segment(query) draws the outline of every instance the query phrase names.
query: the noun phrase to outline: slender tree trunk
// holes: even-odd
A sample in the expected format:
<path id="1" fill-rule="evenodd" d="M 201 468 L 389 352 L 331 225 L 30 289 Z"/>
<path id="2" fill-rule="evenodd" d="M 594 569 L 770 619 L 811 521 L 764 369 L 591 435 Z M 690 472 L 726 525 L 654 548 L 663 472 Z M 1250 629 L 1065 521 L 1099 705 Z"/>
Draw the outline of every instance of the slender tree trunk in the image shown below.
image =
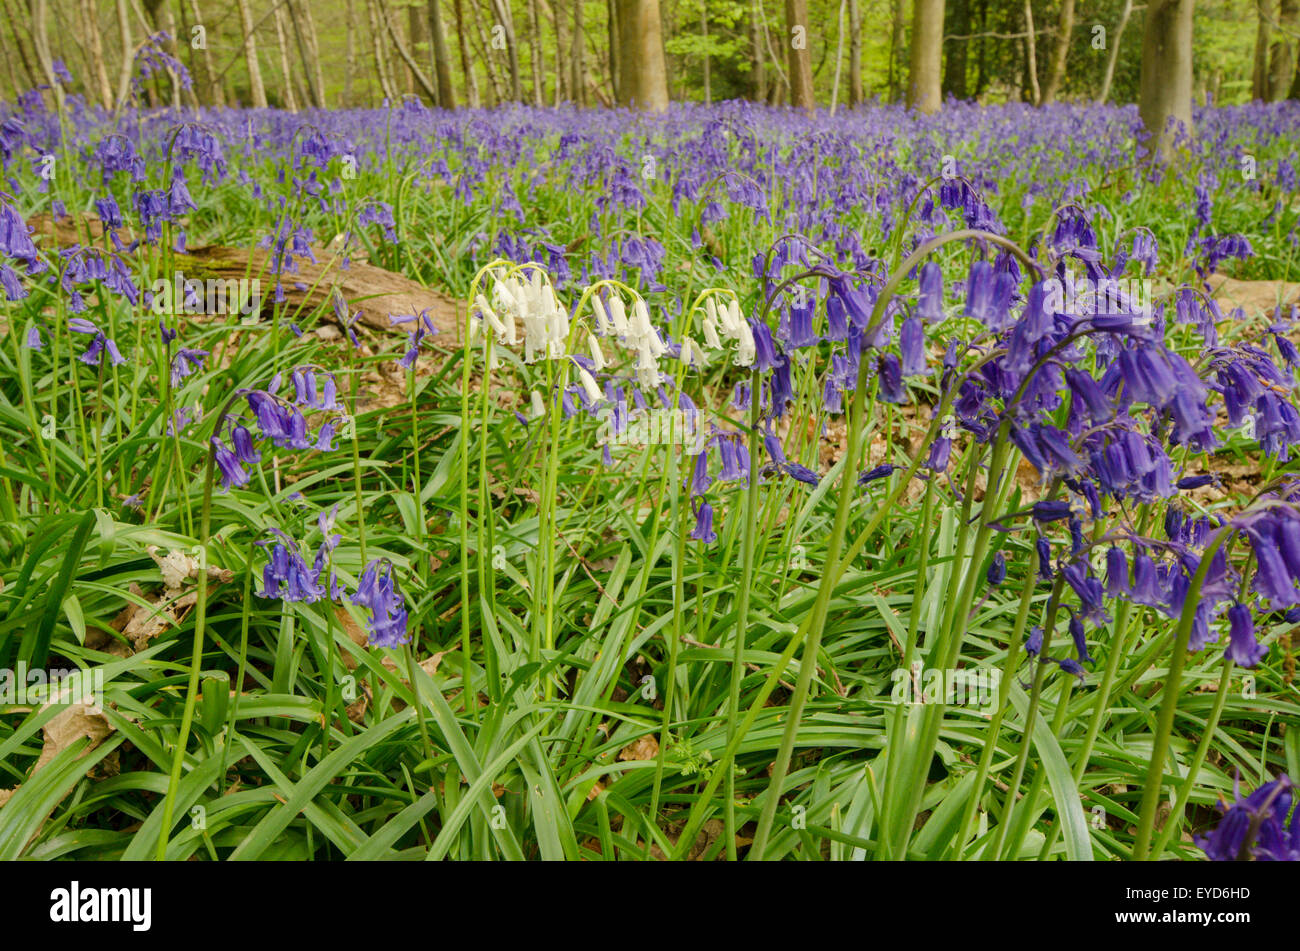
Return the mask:
<path id="1" fill-rule="evenodd" d="M 211 43 L 205 33 L 205 41 L 200 53 L 206 80 L 204 84 L 207 91 L 208 104 L 222 107 L 226 106 L 226 99 L 223 76 L 218 74 L 213 60 Z M 197 0 L 188 0 L 189 11 L 195 25 L 202 24 L 202 16 L 199 10 Z M 192 38 L 186 37 L 185 41 L 192 44 Z"/>
<path id="2" fill-rule="evenodd" d="M 26 81 L 25 88 L 15 88 L 15 97 L 46 80 L 36 59 L 34 44 L 31 40 L 30 30 L 26 29 L 28 43 L 24 43 L 23 38 L 19 31 L 20 20 L 10 9 L 10 0 L 0 0 L 0 10 L 4 15 L 4 20 L 13 35 L 14 46 L 24 70 Z"/>
<path id="3" fill-rule="evenodd" d="M 304 9 L 307 5 L 298 3 L 293 0 L 284 0 L 290 22 L 285 26 L 291 26 L 299 56 L 302 63 L 304 80 L 311 100 L 311 104 L 318 108 L 324 108 L 323 78 L 319 77 L 314 67 L 319 63 L 318 56 L 314 55 L 305 25 Z"/>
<path id="4" fill-rule="evenodd" d="M 808 47 L 810 36 L 807 0 L 785 0 L 787 58 L 791 87 L 791 105 L 811 114 L 815 107 L 810 51 Z"/>
<path id="5" fill-rule="evenodd" d="M 1179 123 L 1192 134 L 1192 56 L 1193 0 L 1149 0 L 1145 16 L 1140 85 L 1140 112 L 1143 123 L 1152 140 L 1150 146 L 1153 154 L 1163 161 L 1171 155 Z"/>
<path id="6" fill-rule="evenodd" d="M 1296 70 L 1297 22 L 1300 18 L 1300 0 L 1280 0 L 1277 17 L 1278 30 L 1270 47 L 1268 74 L 1268 101 L 1274 102 L 1286 99 Z"/>
<path id="7" fill-rule="evenodd" d="M 477 4 L 471 0 L 470 9 L 475 29 L 472 39 L 476 37 L 479 45 L 479 56 L 488 79 L 489 105 L 494 106 L 506 100 L 506 86 L 498 68 L 498 62 L 492 54 Z"/>
<path id="8" fill-rule="evenodd" d="M 321 57 L 319 39 L 314 18 L 311 12 L 311 4 L 305 0 L 294 0 L 298 11 L 298 19 L 304 28 L 304 36 L 311 63 L 309 70 L 313 80 L 318 107 L 323 108 L 328 106 Z"/>
<path id="9" fill-rule="evenodd" d="M 571 63 L 571 98 L 580 107 L 586 106 L 585 82 L 583 28 L 584 13 L 583 8 L 583 0 L 573 0 L 573 21 Z"/>
<path id="10" fill-rule="evenodd" d="M 497 17 L 497 26 L 501 27 L 506 42 L 509 63 L 511 96 L 514 101 L 523 102 L 523 91 L 517 37 L 510 8 L 507 0 L 493 0 L 493 7 Z"/>
<path id="11" fill-rule="evenodd" d="M 432 50 L 439 105 L 448 109 L 455 109 L 456 103 L 450 56 L 446 40 L 440 0 L 428 0 L 429 31 Z"/>
<path id="12" fill-rule="evenodd" d="M 854 108 L 864 102 L 862 66 L 862 19 L 861 0 L 849 0 L 849 105 Z"/>
<path id="13" fill-rule="evenodd" d="M 903 0 L 893 0 L 891 24 L 891 37 L 889 67 L 889 79 L 890 101 L 895 102 L 899 101 L 901 94 L 901 63 L 905 29 Z"/>
<path id="14" fill-rule="evenodd" d="M 1103 104 L 1108 100 L 1124 32 L 1129 21 L 1133 5 L 1132 0 L 1125 0 L 1119 23 L 1109 41 L 1110 45 L 1101 91 L 1096 102 Z"/>
<path id="15" fill-rule="evenodd" d="M 706 105 L 712 103 L 711 77 L 710 73 L 711 61 L 708 44 L 709 32 L 709 17 L 706 3 L 701 5 L 701 34 L 706 41 L 704 51 L 702 65 L 703 95 Z"/>
<path id="16" fill-rule="evenodd" d="M 620 88 L 619 93 L 619 104 L 649 111 L 664 111 L 668 105 L 667 73 L 661 29 L 659 0 L 615 0 L 619 33 Z"/>
<path id="17" fill-rule="evenodd" d="M 952 33 L 956 34 L 956 38 L 950 38 L 945 47 L 943 86 L 944 93 L 962 101 L 967 98 L 967 68 L 969 41 L 963 37 L 970 35 L 970 0 L 953 0 L 950 6 Z"/>
<path id="18" fill-rule="evenodd" d="M 418 4 L 412 4 L 407 7 L 409 50 L 413 58 L 419 63 L 422 55 L 430 68 L 429 75 L 436 75 L 436 58 L 429 40 L 427 22 L 428 12 L 420 10 Z M 406 74 L 408 92 L 414 93 L 419 85 L 414 74 L 408 67 Z M 433 98 L 433 105 L 440 105 L 439 100 L 436 94 Z"/>
<path id="19" fill-rule="evenodd" d="M 244 52 L 249 76 L 250 92 L 253 107 L 267 109 L 267 100 L 258 58 L 254 29 L 249 0 L 237 0 L 237 7 L 239 12 Z M 122 28 L 125 32 L 126 26 L 124 17 L 120 17 Z M 119 0 L 120 5 L 124 0 Z"/>
<path id="20" fill-rule="evenodd" d="M 380 21 L 380 13 L 376 8 L 376 0 L 366 0 L 367 13 L 371 43 L 373 62 L 382 95 L 390 104 L 397 103 L 398 97 L 395 86 L 391 80 L 387 68 L 386 56 L 383 47 L 383 26 Z"/>
<path id="21" fill-rule="evenodd" d="M 284 104 L 290 112 L 298 111 L 298 103 L 294 91 L 294 85 L 289 60 L 287 47 L 284 5 L 279 3 L 274 7 L 273 16 L 284 91 Z"/>
<path id="22" fill-rule="evenodd" d="M 1252 74 L 1252 99 L 1260 101 L 1267 101 L 1269 94 L 1269 51 L 1271 35 L 1272 9 L 1272 0 L 1256 0 L 1257 25 Z"/>
<path id="23" fill-rule="evenodd" d="M 616 5 L 616 0 L 606 0 L 607 14 L 608 56 L 612 96 L 617 103 L 622 101 L 620 60 L 620 30 L 618 22 L 619 11 Z"/>
<path id="24" fill-rule="evenodd" d="M 791 86 L 787 71 L 781 67 L 782 57 L 773 46 L 766 17 L 762 17 L 761 23 L 766 54 L 767 58 L 776 74 L 776 80 L 769 84 L 768 104 L 776 106 L 785 105 Z"/>
<path id="25" fill-rule="evenodd" d="M 1042 102 L 1048 105 L 1056 100 L 1064 80 L 1070 42 L 1074 25 L 1075 7 L 1074 0 L 1062 0 L 1058 22 L 1058 33 L 1049 69 L 1046 85 L 1043 91 Z"/>
<path id="26" fill-rule="evenodd" d="M 908 107 L 926 114 L 937 112 L 941 105 L 941 64 L 945 5 L 943 0 L 915 0 L 907 102 Z"/>
<path id="27" fill-rule="evenodd" d="M 179 55 L 175 17 L 171 5 L 163 0 L 143 0 L 148 19 L 148 26 L 153 33 L 164 33 L 168 38 L 163 45 L 166 52 L 179 62 Z M 178 76 L 169 69 L 171 105 L 175 108 L 180 106 L 181 89 Z M 136 10 L 138 18 L 140 14 L 138 5 Z"/>
<path id="28" fill-rule="evenodd" d="M 417 84 L 436 106 L 439 102 L 438 91 L 431 80 L 420 68 L 415 56 L 408 48 L 396 31 L 386 8 L 377 4 L 375 14 L 382 22 L 383 26 L 399 55 Z"/>
<path id="29" fill-rule="evenodd" d="M 1034 22 L 1031 0 L 1024 0 L 1025 44 L 1026 58 L 1025 67 L 1027 83 L 1031 96 L 1030 102 L 1037 107 L 1041 102 L 1041 92 L 1038 77 L 1036 45 L 1036 30 Z"/>
<path id="30" fill-rule="evenodd" d="M 762 19 L 764 15 L 761 7 L 760 0 L 752 0 L 750 13 L 752 69 L 754 78 L 753 87 L 753 98 L 759 102 L 765 102 L 768 94 L 766 77 Z"/>
<path id="31" fill-rule="evenodd" d="M 120 68 L 116 101 L 119 108 L 126 104 L 130 89 L 130 83 L 133 71 L 134 49 L 130 28 L 127 0 L 116 0 L 117 25 L 123 52 Z"/>
<path id="32" fill-rule="evenodd" d="M 355 0 L 346 0 L 346 28 L 345 63 L 344 90 L 343 96 L 345 108 L 350 108 L 354 106 L 353 87 L 353 81 L 356 70 L 356 21 Z"/>
<path id="33" fill-rule="evenodd" d="M 538 107 L 542 106 L 544 101 L 544 90 L 540 14 L 538 7 L 538 0 L 528 0 L 530 69 L 532 78 L 533 96 L 533 104 Z"/>
<path id="34" fill-rule="evenodd" d="M 986 87 L 987 77 L 987 44 L 988 0 L 980 0 L 979 32 L 980 36 L 978 44 L 975 95 L 977 99 L 982 95 Z"/>
<path id="35" fill-rule="evenodd" d="M 53 68 L 53 58 L 50 52 L 48 29 L 48 0 L 34 0 L 31 10 L 33 21 L 32 34 L 37 58 L 47 83 L 51 86 L 57 107 L 62 112 L 64 101 L 64 92 L 61 84 L 55 76 Z"/>
<path id="36" fill-rule="evenodd" d="M 89 87 L 93 90 L 96 99 L 105 109 L 113 109 L 113 93 L 104 57 L 97 12 L 94 0 L 80 0 L 80 10 L 85 40 L 85 45 L 91 68 Z"/>
<path id="37" fill-rule="evenodd" d="M 836 49 L 836 58 L 830 110 L 830 115 L 834 115 L 837 109 L 846 26 L 847 6 L 847 0 L 841 0 L 837 22 L 837 29 L 838 33 Z"/>
<path id="38" fill-rule="evenodd" d="M 468 25 L 465 21 L 463 10 L 463 0 L 453 0 L 453 10 L 461 69 L 464 76 L 467 102 L 471 108 L 478 108 L 480 103 L 477 78 L 470 60 L 468 41 Z"/>

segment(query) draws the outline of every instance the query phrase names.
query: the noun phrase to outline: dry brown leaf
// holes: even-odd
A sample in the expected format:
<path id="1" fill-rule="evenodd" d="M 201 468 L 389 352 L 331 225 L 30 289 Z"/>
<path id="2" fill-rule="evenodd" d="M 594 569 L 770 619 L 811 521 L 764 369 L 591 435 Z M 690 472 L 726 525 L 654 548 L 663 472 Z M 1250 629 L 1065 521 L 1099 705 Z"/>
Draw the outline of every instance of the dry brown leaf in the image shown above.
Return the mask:
<path id="1" fill-rule="evenodd" d="M 619 761 L 642 761 L 654 759 L 659 755 L 659 745 L 657 739 L 652 735 L 644 735 L 622 749 L 617 757 Z"/>
<path id="2" fill-rule="evenodd" d="M 81 703 L 70 704 L 47 723 L 44 728 L 44 744 L 41 754 L 32 770 L 33 774 L 49 763 L 60 752 L 84 736 L 91 740 L 82 755 L 97 747 L 114 729 L 105 717 L 99 707 Z"/>

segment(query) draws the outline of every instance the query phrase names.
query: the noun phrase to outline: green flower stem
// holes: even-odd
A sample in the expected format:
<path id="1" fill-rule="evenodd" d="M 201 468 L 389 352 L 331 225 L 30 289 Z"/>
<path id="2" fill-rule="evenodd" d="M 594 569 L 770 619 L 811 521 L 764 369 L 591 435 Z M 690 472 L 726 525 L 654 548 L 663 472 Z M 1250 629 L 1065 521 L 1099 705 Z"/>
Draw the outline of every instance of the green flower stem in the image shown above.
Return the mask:
<path id="1" fill-rule="evenodd" d="M 1044 637 L 1037 664 L 1029 704 L 1019 745 L 1019 749 L 1002 814 L 991 841 L 981 853 L 982 860 L 995 860 L 1001 856 L 1010 820 L 1015 810 L 1017 794 L 1024 776 L 1029 753 L 1033 746 L 1032 733 L 1037 716 L 1048 666 L 1044 660 L 1049 654 L 1054 632 L 1056 616 L 1064 583 L 1064 575 L 1058 572 L 1047 608 L 1044 626 Z"/>
<path id="2" fill-rule="evenodd" d="M 750 402 L 749 477 L 746 489 L 742 528 L 743 533 L 741 579 L 737 602 L 737 610 L 729 684 L 729 698 L 726 737 L 729 748 L 736 736 L 737 720 L 740 715 L 740 688 L 743 677 L 743 659 L 748 621 L 748 614 L 754 569 L 754 554 L 757 543 L 755 536 L 757 530 L 760 404 L 760 374 L 753 370 L 750 375 Z M 735 763 L 728 763 L 725 769 L 726 781 L 724 817 L 729 857 L 734 858 L 736 825 L 735 804 Z"/>
<path id="3" fill-rule="evenodd" d="M 1225 659 L 1211 712 L 1201 733 L 1201 737 L 1187 770 L 1187 774 L 1179 790 L 1173 807 L 1155 842 L 1153 851 L 1156 856 L 1163 854 L 1174 831 L 1180 824 L 1201 768 L 1207 755 L 1227 699 L 1235 664 L 1229 657 Z"/>
<path id="4" fill-rule="evenodd" d="M 1005 850 L 1009 858 L 1019 855 L 1033 817 L 1038 813 L 1038 803 L 1046 778 L 1046 771 L 1040 767 L 1036 770 L 1028 792 L 1021 798 L 1021 807 L 1016 814 L 1016 821 L 1006 845 Z M 1071 675 L 1061 678 L 1059 696 L 1050 729 L 1053 735 L 1059 735 L 1064 726 L 1065 719 L 1069 711 L 1069 699 L 1075 685 L 1076 678 Z M 1050 852 L 1049 839 L 1044 835 L 1044 847 L 1040 853 L 1039 859 L 1046 859 Z"/>
<path id="5" fill-rule="evenodd" d="M 1145 778 L 1137 828 L 1131 857 L 1135 860 L 1144 861 L 1151 859 L 1150 850 L 1156 812 L 1163 782 L 1164 768 L 1174 721 L 1183 671 L 1186 663 L 1189 642 L 1196 610 L 1200 603 L 1200 593 L 1214 556 L 1231 534 L 1229 529 L 1224 528 L 1219 530 L 1203 552 L 1200 563 L 1189 585 L 1176 631 L 1153 743 L 1152 758 Z"/>
<path id="6" fill-rule="evenodd" d="M 973 789 L 964 809 L 955 844 L 955 858 L 960 861 L 963 857 L 971 826 L 984 793 L 992 761 L 1000 739 L 1003 722 L 1009 706 L 1010 691 L 1016 672 L 1021 662 L 1020 652 L 1022 647 L 1024 632 L 1036 588 L 1032 574 L 1025 579 L 1012 636 L 1009 640 L 999 685 L 998 705 L 987 731 L 987 736 L 978 761 Z"/>
<path id="7" fill-rule="evenodd" d="M 922 514 L 918 532 L 914 533 L 914 538 L 923 538 L 924 542 L 920 546 L 919 560 L 907 633 L 907 639 L 901 660 L 906 677 L 910 674 L 916 651 L 921 607 L 927 586 L 927 574 L 930 549 L 929 528 L 933 506 L 933 479 L 926 482 Z M 911 713 L 907 705 L 899 704 L 892 713 L 892 728 L 888 736 L 901 738 L 904 734 L 904 722 Z M 898 776 L 902 759 L 901 755 L 888 755 L 886 759 L 886 788 L 893 788 Z M 882 811 L 878 813 L 877 824 L 880 829 L 891 829 L 891 798 L 885 798 Z M 879 836 L 886 860 L 892 858 L 891 845 L 887 836 Z"/>
<path id="8" fill-rule="evenodd" d="M 167 843 L 171 828 L 176 795 L 193 720 L 198 693 L 207 608 L 207 576 L 206 555 L 210 534 L 215 453 L 209 444 L 204 479 L 204 490 L 200 519 L 200 549 L 204 555 L 197 574 L 196 606 L 189 679 L 180 730 L 173 756 L 168 786 L 163 805 L 163 815 L 155 857 L 160 861 L 165 860 Z M 222 421 L 236 397 L 232 396 L 219 413 L 214 429 L 219 431 Z"/>

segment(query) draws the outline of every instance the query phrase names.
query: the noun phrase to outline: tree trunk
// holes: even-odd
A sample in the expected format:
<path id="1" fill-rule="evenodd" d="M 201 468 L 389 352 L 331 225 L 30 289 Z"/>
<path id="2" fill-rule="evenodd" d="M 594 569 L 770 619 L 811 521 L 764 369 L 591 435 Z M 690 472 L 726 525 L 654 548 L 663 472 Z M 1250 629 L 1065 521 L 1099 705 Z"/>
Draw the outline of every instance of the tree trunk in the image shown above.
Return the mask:
<path id="1" fill-rule="evenodd" d="M 753 74 L 753 90 L 752 95 L 755 101 L 765 102 L 767 98 L 767 86 L 765 66 L 765 58 L 761 20 L 763 14 L 759 0 L 752 0 L 750 12 L 752 70 Z"/>
<path id="2" fill-rule="evenodd" d="M 1101 93 L 1098 97 L 1097 102 L 1102 105 L 1108 100 L 1124 32 L 1128 23 L 1132 10 L 1132 0 L 1125 0 L 1124 6 L 1119 23 L 1111 38 Z"/>
<path id="3" fill-rule="evenodd" d="M 50 51 L 48 29 L 48 0 L 33 0 L 31 11 L 33 22 L 32 35 L 37 59 L 46 81 L 51 87 L 59 111 L 63 111 L 64 95 L 62 84 L 56 79 L 53 68 L 53 59 Z"/>
<path id="4" fill-rule="evenodd" d="M 493 0 L 493 7 L 498 18 L 497 26 L 501 27 L 506 42 L 509 61 L 511 95 L 512 99 L 519 102 L 523 102 L 523 92 L 516 34 L 514 27 L 513 18 L 507 0 Z"/>
<path id="5" fill-rule="evenodd" d="M 222 107 L 226 106 L 226 100 L 223 76 L 217 72 L 212 55 L 211 41 L 205 36 L 204 46 L 199 52 L 203 71 L 204 85 L 207 91 L 207 104 Z M 189 13 L 195 25 L 202 23 L 202 17 L 197 4 L 197 0 L 188 0 Z M 182 38 L 192 45 L 192 36 Z"/>
<path id="6" fill-rule="evenodd" d="M 841 74 L 842 61 L 846 27 L 847 5 L 847 0 L 841 0 L 837 21 L 837 28 L 838 32 L 835 59 L 835 66 L 830 111 L 830 115 L 834 115 L 837 108 Z"/>
<path id="7" fill-rule="evenodd" d="M 1256 0 L 1257 25 L 1252 74 L 1252 99 L 1265 102 L 1269 96 L 1268 66 L 1272 16 L 1272 0 Z"/>
<path id="8" fill-rule="evenodd" d="M 709 30 L 709 18 L 706 4 L 701 7 L 701 34 L 706 41 L 704 51 L 702 66 L 703 92 L 706 105 L 711 104 L 712 100 L 711 79 L 710 73 L 711 59 L 708 46 Z"/>
<path id="9" fill-rule="evenodd" d="M 1031 0 L 1024 0 L 1025 50 L 1025 84 L 1030 92 L 1030 102 L 1037 107 L 1041 101 L 1041 92 L 1038 79 L 1036 43 L 1036 31 L 1031 4 Z"/>
<path id="10" fill-rule="evenodd" d="M 353 88 L 353 79 L 356 69 L 356 21 L 355 0 L 346 0 L 346 13 L 345 70 L 343 99 L 345 108 L 350 108 L 354 106 Z"/>
<path id="11" fill-rule="evenodd" d="M 1140 115 L 1151 140 L 1148 145 L 1153 155 L 1164 161 L 1171 153 L 1180 123 L 1190 136 L 1192 129 L 1192 46 L 1193 0 L 1149 0 L 1142 47 L 1140 90 Z"/>
<path id="12" fill-rule="evenodd" d="M 568 46 L 567 23 L 562 8 L 562 0 L 556 0 L 555 8 L 546 0 L 538 0 L 543 20 L 549 20 L 555 32 L 555 66 L 552 102 L 557 107 L 563 102 L 571 98 L 569 86 L 570 76 L 570 68 L 568 62 Z"/>
<path id="13" fill-rule="evenodd" d="M 941 105 L 941 64 L 945 5 L 943 0 L 915 0 L 907 100 L 908 107 L 926 114 L 932 114 L 938 111 Z"/>
<path id="14" fill-rule="evenodd" d="M 116 0 L 117 25 L 123 53 L 120 68 L 116 101 L 119 108 L 126 104 L 130 89 L 130 83 L 133 71 L 134 48 L 130 30 L 128 9 L 126 0 Z"/>
<path id="15" fill-rule="evenodd" d="M 440 0 L 429 0 L 428 5 L 429 19 L 428 23 L 439 105 L 447 109 L 454 109 L 456 104 L 450 57 L 444 30 Z"/>
<path id="16" fill-rule="evenodd" d="M 583 9 L 583 0 L 573 0 L 573 25 L 571 59 L 571 78 L 570 83 L 572 100 L 579 106 L 585 106 L 586 102 L 584 74 Z"/>
<path id="17" fill-rule="evenodd" d="M 290 112 L 297 112 L 298 106 L 289 61 L 287 48 L 284 4 L 277 3 L 273 9 L 273 16 L 284 90 L 284 100 L 283 104 Z"/>
<path id="18" fill-rule="evenodd" d="M 606 0 L 607 18 L 607 27 L 608 63 L 612 94 L 616 102 L 621 99 L 620 88 L 619 50 L 620 36 L 618 21 L 618 10 L 616 6 L 616 0 Z"/>
<path id="19" fill-rule="evenodd" d="M 849 0 L 849 106 L 856 107 L 864 102 L 862 67 L 862 21 L 861 0 Z"/>
<path id="20" fill-rule="evenodd" d="M 379 20 L 380 13 L 376 10 L 375 0 L 366 0 L 367 13 L 373 61 L 382 96 L 391 104 L 396 102 L 398 98 L 386 68 L 386 57 L 383 50 L 382 35 L 382 25 Z"/>
<path id="21" fill-rule="evenodd" d="M 409 40 L 409 51 L 417 64 L 423 56 L 430 67 L 429 76 L 436 74 L 435 56 L 429 39 L 427 21 L 428 12 L 420 10 L 419 5 L 413 3 L 407 7 L 407 36 Z M 406 75 L 408 93 L 415 93 L 419 84 L 413 71 L 408 67 Z M 433 106 L 440 105 L 435 87 L 435 94 L 432 98 Z"/>
<path id="22" fill-rule="evenodd" d="M 1287 98 L 1296 69 L 1297 23 L 1300 18 L 1300 0 L 1280 0 L 1277 17 L 1278 31 L 1271 45 L 1269 57 L 1267 102 L 1276 102 Z"/>
<path id="23" fill-rule="evenodd" d="M 454 0 L 453 8 L 461 68 L 465 79 L 467 101 L 470 108 L 478 108 L 480 104 L 479 93 L 476 74 L 471 63 L 468 43 L 468 25 L 465 21 L 463 9 L 463 0 Z"/>
<path id="24" fill-rule="evenodd" d="M 537 107 L 542 106 L 544 101 L 544 87 L 542 53 L 540 14 L 538 7 L 538 0 L 528 0 L 530 67 L 533 91 L 533 104 Z"/>
<path id="25" fill-rule="evenodd" d="M 950 94 L 961 101 L 967 97 L 967 68 L 969 40 L 963 38 L 970 34 L 970 0 L 955 0 L 951 7 L 952 17 L 952 31 L 958 38 L 951 39 L 946 48 L 943 88 L 945 94 Z"/>
<path id="26" fill-rule="evenodd" d="M 1049 104 L 1056 100 L 1065 77 L 1067 58 L 1074 22 L 1075 5 L 1073 0 L 1062 0 L 1058 23 L 1058 33 L 1049 69 L 1046 85 L 1043 91 L 1042 100 L 1043 104 Z"/>
<path id="27" fill-rule="evenodd" d="M 318 34 L 310 3 L 305 0 L 294 0 L 298 13 L 298 20 L 305 28 L 303 33 L 311 63 L 309 69 L 314 85 L 317 104 L 320 108 L 327 108 L 327 101 Z"/>
<path id="28" fill-rule="evenodd" d="M 286 26 L 291 26 L 303 69 L 303 75 L 312 105 L 318 108 L 324 108 L 323 80 L 314 67 L 319 64 L 318 56 L 314 56 L 304 23 L 305 18 L 301 7 L 305 8 L 306 4 L 300 4 L 292 0 L 285 0 L 290 23 Z"/>
<path id="29" fill-rule="evenodd" d="M 890 102 L 898 102 L 902 94 L 901 72 L 901 62 L 905 29 L 903 0 L 893 0 L 891 20 L 891 36 L 889 66 L 889 84 Z"/>
<path id="30" fill-rule="evenodd" d="M 815 110 L 815 102 L 809 44 L 810 36 L 807 0 L 785 0 L 787 60 L 791 86 L 791 105 L 810 114 Z"/>
<path id="31" fill-rule="evenodd" d="M 488 81 L 489 105 L 494 106 L 506 99 L 506 86 L 500 75 L 496 58 L 492 55 L 477 4 L 471 0 L 470 10 L 475 30 L 470 39 L 477 39 L 479 46 L 479 59 L 483 63 Z"/>
<path id="32" fill-rule="evenodd" d="M 432 82 L 419 66 L 414 54 L 406 46 L 396 31 L 385 7 L 377 5 L 376 16 L 382 20 L 382 24 L 400 57 L 406 65 L 413 79 L 435 105 L 439 103 L 438 91 Z"/>
<path id="33" fill-rule="evenodd" d="M 80 0 L 80 9 L 85 39 L 85 45 L 91 68 L 91 73 L 88 84 L 98 102 L 106 109 L 113 109 L 113 93 L 104 57 L 97 12 L 94 0 Z"/>
<path id="34" fill-rule="evenodd" d="M 240 18 L 241 31 L 243 35 L 243 46 L 249 77 L 251 101 L 254 108 L 267 108 L 267 100 L 257 55 L 257 49 L 251 12 L 248 0 L 237 0 L 237 6 Z M 124 16 L 120 16 L 122 30 L 126 28 Z M 124 0 L 119 0 L 120 5 Z"/>
<path id="35" fill-rule="evenodd" d="M 619 59 L 620 69 L 618 102 L 622 105 L 648 111 L 664 111 L 668 105 L 667 77 L 658 0 L 615 0 L 619 38 Z"/>

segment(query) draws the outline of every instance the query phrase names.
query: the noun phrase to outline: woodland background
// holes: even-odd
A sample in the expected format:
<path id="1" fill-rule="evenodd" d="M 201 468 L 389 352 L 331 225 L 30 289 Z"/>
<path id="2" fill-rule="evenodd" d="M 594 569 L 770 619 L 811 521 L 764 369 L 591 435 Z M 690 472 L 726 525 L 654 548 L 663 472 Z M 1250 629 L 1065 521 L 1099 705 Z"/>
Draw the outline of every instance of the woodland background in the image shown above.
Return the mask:
<path id="1" fill-rule="evenodd" d="M 1156 9 L 1192 7 L 1191 0 L 1062 0 L 1058 3 L 1021 0 L 791 0 L 436 0 L 432 2 L 265 0 L 0 0 L 0 95 L 9 98 L 62 77 L 61 91 L 111 109 L 131 96 L 133 63 L 151 35 L 169 34 L 164 47 L 186 67 L 193 82 L 161 68 L 141 92 L 152 105 L 362 108 L 412 95 L 438 107 L 494 106 L 502 103 L 665 106 L 668 101 L 704 102 L 740 98 L 807 107 L 907 100 L 930 112 L 947 96 L 984 102 L 1139 101 L 1144 34 Z M 1194 101 L 1228 103 L 1300 97 L 1300 0 L 1198 0 L 1190 17 Z"/>

